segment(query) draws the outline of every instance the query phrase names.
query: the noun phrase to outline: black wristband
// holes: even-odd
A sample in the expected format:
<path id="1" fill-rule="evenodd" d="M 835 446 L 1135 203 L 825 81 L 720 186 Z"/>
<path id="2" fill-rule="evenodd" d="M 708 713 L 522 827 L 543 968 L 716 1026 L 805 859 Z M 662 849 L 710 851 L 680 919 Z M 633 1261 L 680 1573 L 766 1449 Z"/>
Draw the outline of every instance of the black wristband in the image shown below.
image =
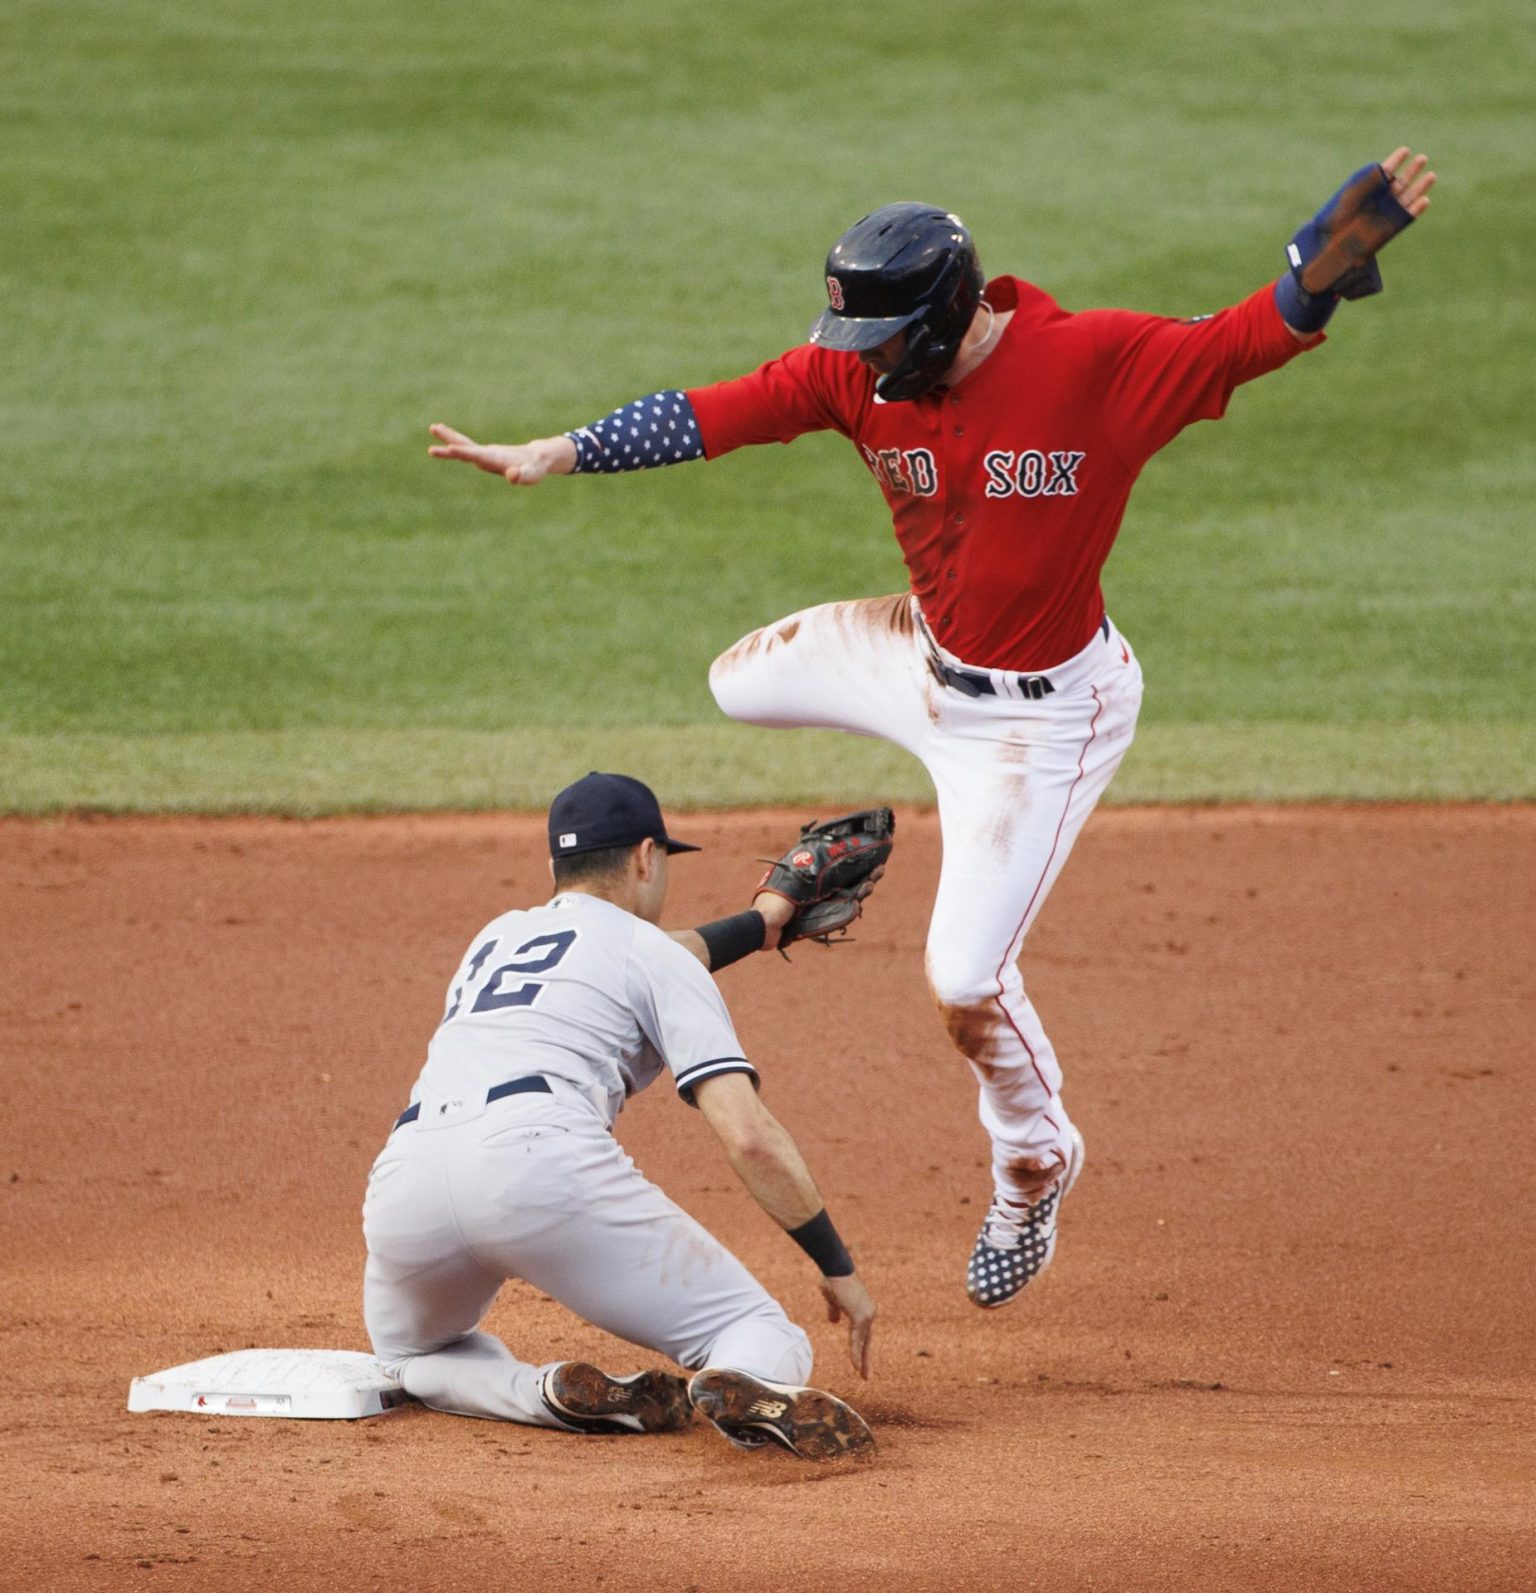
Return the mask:
<path id="1" fill-rule="evenodd" d="M 793 1230 L 788 1230 L 790 1236 L 816 1264 L 823 1275 L 829 1277 L 844 1277 L 855 1273 L 855 1264 L 824 1207 L 816 1216 Z"/>
<path id="2" fill-rule="evenodd" d="M 753 908 L 741 913 L 699 926 L 696 931 L 704 941 L 710 956 L 710 971 L 717 971 L 763 948 L 766 936 L 766 923 L 761 913 Z"/>

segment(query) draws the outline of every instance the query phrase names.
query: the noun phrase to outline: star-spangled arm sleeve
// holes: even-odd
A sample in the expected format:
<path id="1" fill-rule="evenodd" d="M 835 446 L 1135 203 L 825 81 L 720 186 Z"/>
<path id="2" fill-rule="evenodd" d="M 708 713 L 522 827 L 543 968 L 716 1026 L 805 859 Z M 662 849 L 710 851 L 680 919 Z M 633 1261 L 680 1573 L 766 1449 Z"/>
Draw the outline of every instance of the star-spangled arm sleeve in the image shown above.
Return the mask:
<path id="1" fill-rule="evenodd" d="M 658 467 L 703 458 L 704 448 L 694 408 L 688 396 L 680 390 L 666 390 L 635 399 L 589 425 L 566 433 L 576 447 L 578 456 L 572 473 L 614 472 Z"/>

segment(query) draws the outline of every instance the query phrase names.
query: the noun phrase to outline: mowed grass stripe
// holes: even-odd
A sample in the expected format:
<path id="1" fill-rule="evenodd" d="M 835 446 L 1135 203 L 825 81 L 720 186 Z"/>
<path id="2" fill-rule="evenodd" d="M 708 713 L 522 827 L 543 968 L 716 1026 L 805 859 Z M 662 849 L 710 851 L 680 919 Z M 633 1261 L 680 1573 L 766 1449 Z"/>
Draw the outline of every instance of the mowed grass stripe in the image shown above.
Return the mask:
<path id="1" fill-rule="evenodd" d="M 294 813 L 541 809 L 555 790 L 594 767 L 632 773 L 652 784 L 670 808 L 785 804 L 815 809 L 894 802 L 931 803 L 933 790 L 920 764 L 894 746 L 830 732 L 768 732 L 729 724 L 556 729 L 529 727 L 507 732 L 317 730 L 154 736 L 0 736 L 0 811 L 35 815 L 74 809 L 114 812 Z M 1342 800 L 1536 800 L 1536 728 L 1515 724 L 1450 725 L 1416 720 L 1399 724 L 1155 724 L 1143 729 L 1108 794 L 1111 803 Z"/>

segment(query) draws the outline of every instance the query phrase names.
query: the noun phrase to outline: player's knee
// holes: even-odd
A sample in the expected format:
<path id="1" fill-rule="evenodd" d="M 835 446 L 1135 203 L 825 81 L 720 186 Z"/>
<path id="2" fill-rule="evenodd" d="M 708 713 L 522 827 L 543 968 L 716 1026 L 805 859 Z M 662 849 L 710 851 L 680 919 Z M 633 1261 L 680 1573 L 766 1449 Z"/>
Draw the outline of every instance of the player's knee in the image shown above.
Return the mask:
<path id="1" fill-rule="evenodd" d="M 679 1357 L 680 1363 L 695 1370 L 706 1365 L 731 1367 L 771 1381 L 798 1384 L 806 1382 L 813 1364 L 813 1351 L 808 1335 L 770 1298 L 766 1304 L 733 1322 L 718 1333 L 692 1357 Z"/>
<path id="2" fill-rule="evenodd" d="M 751 699 L 747 687 L 747 672 L 744 666 L 751 656 L 753 644 L 762 633 L 754 632 L 743 638 L 716 658 L 710 666 L 708 678 L 710 688 L 720 710 L 732 718 L 746 718 L 750 714 Z"/>
<path id="3" fill-rule="evenodd" d="M 930 951 L 927 960 L 927 976 L 930 992 L 952 1044 L 963 1056 L 976 1061 L 984 1060 L 996 1049 L 997 1037 L 1007 1020 L 998 1000 L 998 982 L 995 968 L 988 969 L 972 959 Z"/>
<path id="4" fill-rule="evenodd" d="M 962 950 L 930 947 L 926 953 L 925 970 L 930 993 L 940 1009 L 968 1007 L 983 1003 L 996 996 L 999 990 L 995 963 L 989 967 L 987 959 L 978 959 Z"/>
<path id="5" fill-rule="evenodd" d="M 787 1332 L 781 1331 L 777 1373 L 768 1380 L 799 1385 L 808 1382 L 814 1360 L 812 1345 L 806 1332 L 795 1323 L 786 1321 Z"/>
<path id="6" fill-rule="evenodd" d="M 778 1331 L 776 1345 L 777 1359 L 774 1372 L 767 1380 L 801 1386 L 808 1381 L 815 1360 L 809 1337 L 802 1328 L 787 1319 Z"/>

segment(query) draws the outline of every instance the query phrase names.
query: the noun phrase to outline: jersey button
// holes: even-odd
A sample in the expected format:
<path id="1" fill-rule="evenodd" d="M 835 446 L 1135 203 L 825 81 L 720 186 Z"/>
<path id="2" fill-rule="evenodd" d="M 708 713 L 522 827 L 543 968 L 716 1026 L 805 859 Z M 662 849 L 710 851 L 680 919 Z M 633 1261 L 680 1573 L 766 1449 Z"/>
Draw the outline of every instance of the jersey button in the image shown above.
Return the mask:
<path id="1" fill-rule="evenodd" d="M 954 581 L 958 578 L 955 570 L 952 569 L 947 572 L 947 580 Z"/>
<path id="2" fill-rule="evenodd" d="M 964 427 L 956 426 L 953 433 L 956 438 L 962 438 L 964 435 Z"/>

